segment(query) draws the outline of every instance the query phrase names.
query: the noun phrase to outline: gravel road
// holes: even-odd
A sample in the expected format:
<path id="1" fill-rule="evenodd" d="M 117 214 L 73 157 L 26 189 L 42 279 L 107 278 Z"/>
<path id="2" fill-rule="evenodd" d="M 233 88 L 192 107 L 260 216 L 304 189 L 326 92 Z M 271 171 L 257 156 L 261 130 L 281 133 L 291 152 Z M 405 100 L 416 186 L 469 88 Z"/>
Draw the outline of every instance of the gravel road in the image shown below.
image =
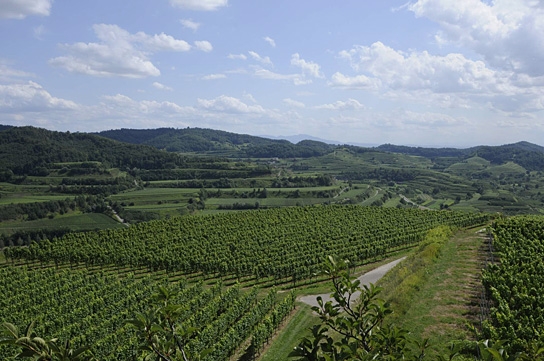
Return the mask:
<path id="1" fill-rule="evenodd" d="M 361 288 L 364 284 L 368 286 L 371 283 L 375 283 L 386 274 L 386 273 L 403 260 L 406 258 L 404 257 L 401 258 L 381 266 L 358 277 L 361 282 Z M 331 300 L 330 294 L 323 294 L 319 295 L 315 295 L 303 296 L 299 298 L 300 301 L 305 303 L 311 306 L 318 306 L 317 299 L 318 296 L 321 296 L 324 302 Z M 360 293 L 356 293 L 354 299 L 357 299 Z"/>

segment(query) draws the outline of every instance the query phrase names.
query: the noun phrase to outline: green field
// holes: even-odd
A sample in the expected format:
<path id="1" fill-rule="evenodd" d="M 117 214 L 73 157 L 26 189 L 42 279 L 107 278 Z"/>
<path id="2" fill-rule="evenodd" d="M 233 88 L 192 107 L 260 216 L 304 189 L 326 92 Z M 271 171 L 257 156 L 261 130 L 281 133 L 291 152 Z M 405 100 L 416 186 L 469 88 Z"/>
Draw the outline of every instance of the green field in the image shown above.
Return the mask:
<path id="1" fill-rule="evenodd" d="M 23 231 L 47 229 L 69 228 L 75 231 L 86 231 L 102 229 L 117 228 L 124 228 L 125 226 L 104 214 L 90 213 L 88 214 L 77 214 L 61 216 L 58 216 L 53 219 L 46 219 L 31 221 L 24 221 L 20 222 L 12 221 L 0 222 L 0 233 L 13 233 L 19 231 Z"/>

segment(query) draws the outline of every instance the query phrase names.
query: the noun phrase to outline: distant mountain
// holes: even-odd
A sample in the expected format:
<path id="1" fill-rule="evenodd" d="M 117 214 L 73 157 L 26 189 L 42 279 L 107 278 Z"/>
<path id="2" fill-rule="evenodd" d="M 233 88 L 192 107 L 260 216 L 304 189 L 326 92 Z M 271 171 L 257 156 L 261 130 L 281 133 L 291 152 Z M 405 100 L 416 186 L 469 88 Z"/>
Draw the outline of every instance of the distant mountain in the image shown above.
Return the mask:
<path id="1" fill-rule="evenodd" d="M 0 125 L 0 131 L 6 130 L 12 128 L 12 126 L 8 125 Z"/>
<path id="2" fill-rule="evenodd" d="M 158 129 L 123 129 L 104 131 L 96 134 L 104 137 L 134 144 L 143 144 L 173 152 L 214 152 L 229 151 L 231 155 L 242 157 L 277 157 L 282 158 L 319 156 L 332 151 L 333 147 L 323 142 L 310 141 L 313 143 L 300 142 L 296 144 L 284 139 L 272 139 L 244 134 L 240 134 L 217 130 L 197 128 L 176 129 L 172 128 L 162 128 Z"/>
<path id="3" fill-rule="evenodd" d="M 342 142 L 324 139 L 305 134 L 296 134 L 298 135 L 284 136 L 278 136 L 262 135 L 261 137 L 278 140 L 281 139 L 290 141 L 290 142 L 295 144 L 305 140 L 311 140 L 320 142 L 332 145 L 335 145 L 342 144 Z"/>
<path id="4" fill-rule="evenodd" d="M 544 147 L 531 143 L 524 141 L 519 141 L 521 142 L 516 142 L 518 143 L 504 145 L 504 147 L 510 147 L 527 151 L 534 151 L 542 153 L 544 153 Z"/>
<path id="5" fill-rule="evenodd" d="M 168 128 L 161 128 L 157 129 L 121 129 L 104 131 L 96 134 L 104 137 L 128 143 L 149 145 L 160 149 L 164 149 L 168 151 L 183 152 L 206 151 L 228 149 L 250 145 L 258 146 L 274 144 L 278 144 L 278 141 L 273 141 L 266 138 L 234 133 L 218 130 L 198 128 L 186 128 L 182 129 Z"/>

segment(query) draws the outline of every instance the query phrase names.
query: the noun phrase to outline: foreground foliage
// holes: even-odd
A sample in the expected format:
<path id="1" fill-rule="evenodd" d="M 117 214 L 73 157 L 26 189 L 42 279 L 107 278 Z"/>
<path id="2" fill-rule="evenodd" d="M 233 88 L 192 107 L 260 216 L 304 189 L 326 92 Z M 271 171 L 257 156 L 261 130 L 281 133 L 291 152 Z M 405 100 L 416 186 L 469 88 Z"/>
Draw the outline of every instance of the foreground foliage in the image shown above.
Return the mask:
<path id="1" fill-rule="evenodd" d="M 273 288 L 259 301 L 257 287 L 244 292 L 238 284 L 226 289 L 220 282 L 209 288 L 200 282 L 189 286 L 181 282 L 170 284 L 150 278 L 137 279 L 130 275 L 121 278 L 117 275 L 88 274 L 82 271 L 30 270 L 16 267 L 0 269 L 0 288 L 5 291 L 0 301 L 0 320 L 10 326 L 4 326 L 9 337 L 0 343 L 0 360 L 17 359 L 35 351 L 48 356 L 41 360 L 57 360 L 54 351 L 57 346 L 64 354 L 72 348 L 78 350 L 86 345 L 99 361 L 144 359 L 155 348 L 165 355 L 175 355 L 177 337 L 183 340 L 184 350 L 187 355 L 204 355 L 203 351 L 209 349 L 210 353 L 204 360 L 226 360 L 246 340 L 251 337 L 256 350 L 263 344 L 263 326 L 265 331 L 273 330 L 290 311 L 294 304 L 294 297 L 290 294 L 281 301 L 276 302 L 276 292 Z M 28 341 L 10 342 L 21 338 L 20 333 L 14 325 L 24 325 L 33 324 L 24 334 Z M 49 342 L 35 337 L 34 333 L 54 338 Z M 22 353 L 18 349 L 32 344 L 38 345 Z"/>
<path id="2" fill-rule="evenodd" d="M 428 346 L 427 340 L 420 342 L 411 339 L 406 330 L 384 324 L 385 317 L 392 312 L 389 304 L 378 298 L 381 289 L 373 285 L 361 287 L 360 281 L 351 277 L 347 262 L 330 257 L 324 272 L 330 276 L 334 290 L 331 295 L 335 301 L 324 302 L 320 296 L 317 300 L 319 305 L 312 308 L 321 317 L 322 323 L 312 327 L 312 337 L 304 339 L 289 355 L 299 361 L 356 360 L 422 360 L 425 355 L 425 350 Z"/>

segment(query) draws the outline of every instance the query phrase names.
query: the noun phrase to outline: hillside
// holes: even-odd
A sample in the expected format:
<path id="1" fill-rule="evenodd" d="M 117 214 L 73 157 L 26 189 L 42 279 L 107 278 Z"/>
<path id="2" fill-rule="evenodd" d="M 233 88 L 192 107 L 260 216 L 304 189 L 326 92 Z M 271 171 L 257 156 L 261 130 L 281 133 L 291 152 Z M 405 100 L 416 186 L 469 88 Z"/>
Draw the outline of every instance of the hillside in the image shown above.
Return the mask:
<path id="1" fill-rule="evenodd" d="M 430 148 L 401 146 L 389 144 L 380 145 L 375 149 L 383 151 L 423 157 L 432 159 L 439 158 L 456 158 L 463 160 L 475 156 L 485 159 L 495 165 L 500 165 L 509 162 L 513 162 L 521 166 L 530 171 L 538 171 L 544 169 L 544 147 L 523 141 L 516 143 L 497 146 L 477 146 L 463 149 L 451 148 Z"/>
<path id="2" fill-rule="evenodd" d="M 128 143 L 146 145 L 172 152 L 196 152 L 236 157 L 265 158 L 307 158 L 325 155 L 341 147 L 314 140 L 302 140 L 295 144 L 283 139 L 271 139 L 243 134 L 239 134 L 218 130 L 195 128 L 176 129 L 172 128 L 160 128 L 158 129 L 123 129 L 103 131 L 97 134 L 104 137 Z M 349 146 L 357 152 L 374 151 L 385 152 L 424 157 L 433 160 L 435 169 L 444 169 L 454 163 L 459 162 L 474 156 L 480 157 L 495 165 L 499 165 L 513 162 L 530 171 L 538 171 L 544 167 L 544 147 L 526 141 L 498 146 L 477 146 L 463 149 L 455 148 L 437 148 L 415 147 L 387 144 L 372 148 Z"/>
<path id="3" fill-rule="evenodd" d="M 0 132 L 0 153 L 2 157 L 0 164 L 0 170 L 10 170 L 16 175 L 44 175 L 45 169 L 50 168 L 52 163 L 89 162 L 96 162 L 105 163 L 111 167 L 148 169 L 171 168 L 182 161 L 180 157 L 174 154 L 160 151 L 149 146 L 135 145 L 115 141 L 91 134 L 82 133 L 58 132 L 32 127 L 13 127 Z"/>
<path id="4" fill-rule="evenodd" d="M 335 147 L 319 141 L 304 141 L 294 144 L 286 140 L 266 138 L 211 129 L 193 128 L 176 129 L 172 128 L 160 128 L 158 129 L 121 129 L 104 131 L 96 134 L 104 137 L 128 143 L 147 145 L 173 152 L 204 152 L 218 154 L 225 154 L 237 157 L 309 157 L 322 155 L 331 151 Z"/>

